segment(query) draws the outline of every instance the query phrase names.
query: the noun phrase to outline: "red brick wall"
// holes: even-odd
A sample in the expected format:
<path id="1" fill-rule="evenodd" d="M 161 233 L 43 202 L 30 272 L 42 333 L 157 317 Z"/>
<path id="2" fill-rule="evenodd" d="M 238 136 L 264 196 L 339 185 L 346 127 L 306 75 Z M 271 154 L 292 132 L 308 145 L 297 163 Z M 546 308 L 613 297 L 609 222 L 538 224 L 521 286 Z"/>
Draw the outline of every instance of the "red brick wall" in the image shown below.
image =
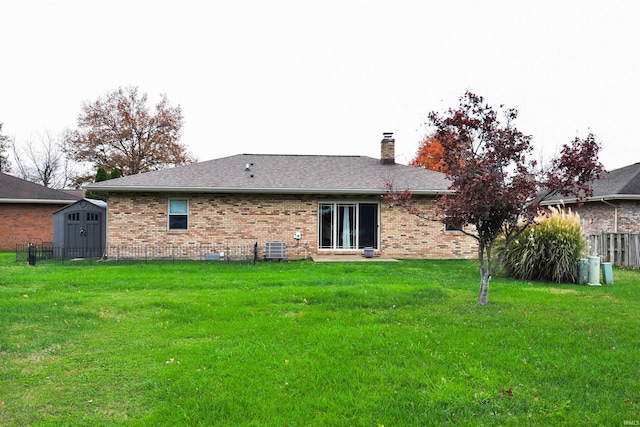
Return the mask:
<path id="1" fill-rule="evenodd" d="M 350 200 L 355 201 L 380 201 L 377 197 L 345 196 L 335 198 L 307 195 L 257 195 L 193 194 L 175 197 L 189 199 L 189 231 L 168 231 L 168 195 L 151 193 L 111 194 L 108 205 L 107 240 L 109 246 L 151 245 L 251 245 L 258 242 L 262 253 L 266 241 L 283 241 L 287 243 L 287 257 L 291 259 L 304 258 L 317 253 L 354 253 L 354 251 L 318 251 L 317 246 L 317 217 L 318 201 Z M 386 256 L 410 258 L 470 258 L 476 256 L 475 241 L 459 232 L 445 232 L 443 223 L 421 220 L 399 208 L 390 209 L 381 202 L 380 221 L 381 254 Z M 422 209 L 433 211 L 435 198 L 416 198 Z M 301 233 L 301 239 L 298 243 L 293 237 L 296 232 Z"/>
<path id="2" fill-rule="evenodd" d="M 67 205 L 35 204 L 0 204 L 0 250 L 5 251 L 15 251 L 17 244 L 53 242 L 53 213 L 61 209 Z"/>

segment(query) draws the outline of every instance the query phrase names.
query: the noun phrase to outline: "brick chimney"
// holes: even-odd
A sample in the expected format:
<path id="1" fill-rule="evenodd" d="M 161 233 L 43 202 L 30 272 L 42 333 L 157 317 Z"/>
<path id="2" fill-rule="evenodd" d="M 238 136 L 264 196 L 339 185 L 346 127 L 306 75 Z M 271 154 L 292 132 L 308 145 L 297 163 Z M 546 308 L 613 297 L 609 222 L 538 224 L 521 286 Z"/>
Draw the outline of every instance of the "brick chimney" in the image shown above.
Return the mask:
<path id="1" fill-rule="evenodd" d="M 393 132 L 383 132 L 383 138 L 381 142 L 381 160 L 380 160 L 382 164 L 395 164 L 395 141 L 393 137 Z"/>

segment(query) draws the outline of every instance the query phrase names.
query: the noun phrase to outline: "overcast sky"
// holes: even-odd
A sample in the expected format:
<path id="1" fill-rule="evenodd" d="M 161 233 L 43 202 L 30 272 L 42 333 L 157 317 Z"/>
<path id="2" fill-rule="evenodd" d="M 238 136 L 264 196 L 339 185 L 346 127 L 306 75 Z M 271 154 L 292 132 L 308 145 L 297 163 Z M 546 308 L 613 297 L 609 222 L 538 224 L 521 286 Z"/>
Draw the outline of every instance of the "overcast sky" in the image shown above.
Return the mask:
<path id="1" fill-rule="evenodd" d="M 397 162 L 405 163 L 415 156 L 428 113 L 457 106 L 459 97 L 467 90 L 480 94 L 494 107 L 502 104 L 519 110 L 518 129 L 534 136 L 534 146 L 549 158 L 564 144 L 593 130 L 604 147 L 600 159 L 608 170 L 640 161 L 638 126 L 640 122 L 640 2 L 635 0 L 525 1 L 409 1 L 289 0 L 285 1 L 57 0 L 4 1 L 0 7 L 0 118 L 4 133 L 23 142 L 46 130 L 55 134 L 74 126 L 83 100 L 93 101 L 117 87 L 134 85 L 156 102 L 160 93 L 166 94 L 172 106 L 180 105 L 185 119 L 182 141 L 201 161 L 241 153 L 344 154 L 379 157 L 382 132 L 395 132 Z"/>

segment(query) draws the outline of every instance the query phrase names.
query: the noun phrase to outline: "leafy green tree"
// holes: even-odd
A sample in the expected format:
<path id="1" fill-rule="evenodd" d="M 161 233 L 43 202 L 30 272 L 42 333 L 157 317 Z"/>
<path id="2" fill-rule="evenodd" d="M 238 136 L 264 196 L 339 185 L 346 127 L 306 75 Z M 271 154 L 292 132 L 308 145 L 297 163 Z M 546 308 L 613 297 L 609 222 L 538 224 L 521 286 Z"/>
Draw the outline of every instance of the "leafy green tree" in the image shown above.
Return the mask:
<path id="1" fill-rule="evenodd" d="M 104 167 L 99 167 L 95 177 L 94 182 L 101 182 L 110 179 L 110 175 L 106 171 Z M 108 196 L 104 193 L 99 192 L 85 191 L 85 197 L 87 198 L 101 200 L 106 201 Z"/>
<path id="2" fill-rule="evenodd" d="M 122 177 L 122 173 L 120 169 L 116 167 L 112 171 L 109 175 L 109 179 L 114 179 Z"/>
<path id="3" fill-rule="evenodd" d="M 96 182 L 100 182 L 105 181 L 109 179 L 109 175 L 103 167 L 99 167 L 96 174 L 95 181 Z"/>

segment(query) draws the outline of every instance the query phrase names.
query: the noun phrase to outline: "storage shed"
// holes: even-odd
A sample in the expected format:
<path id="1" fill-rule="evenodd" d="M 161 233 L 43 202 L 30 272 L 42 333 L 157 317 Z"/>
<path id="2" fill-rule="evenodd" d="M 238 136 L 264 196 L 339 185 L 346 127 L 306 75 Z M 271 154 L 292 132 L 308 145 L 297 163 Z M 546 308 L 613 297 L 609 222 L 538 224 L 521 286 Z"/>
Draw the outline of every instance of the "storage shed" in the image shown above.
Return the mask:
<path id="1" fill-rule="evenodd" d="M 67 258 L 101 257 L 104 253 L 106 244 L 106 209 L 107 205 L 104 201 L 85 198 L 54 212 L 54 245 L 54 257 Z"/>

